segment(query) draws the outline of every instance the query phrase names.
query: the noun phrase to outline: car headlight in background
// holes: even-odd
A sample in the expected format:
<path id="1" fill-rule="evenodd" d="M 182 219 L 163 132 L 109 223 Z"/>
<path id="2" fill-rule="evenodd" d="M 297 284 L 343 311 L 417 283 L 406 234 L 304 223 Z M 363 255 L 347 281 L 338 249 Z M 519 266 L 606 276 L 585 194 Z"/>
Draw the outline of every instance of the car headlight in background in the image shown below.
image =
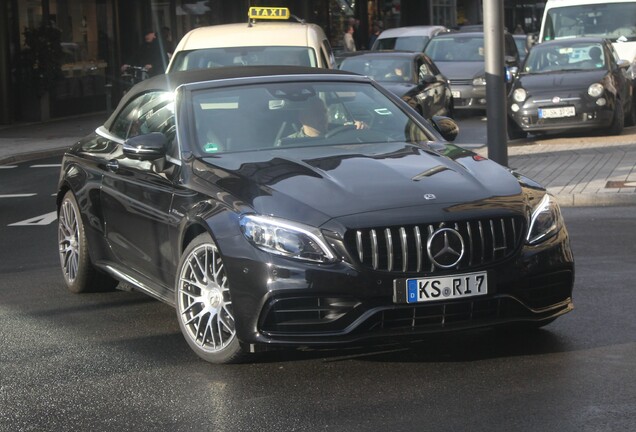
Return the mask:
<path id="1" fill-rule="evenodd" d="M 537 244 L 555 235 L 563 227 L 563 222 L 559 206 L 552 196 L 546 193 L 540 202 L 532 211 L 528 232 L 526 239 L 528 244 Z"/>
<path id="2" fill-rule="evenodd" d="M 527 92 L 522 88 L 519 88 L 515 89 L 512 96 L 513 96 L 514 101 L 521 103 L 525 101 L 527 97 Z"/>
<path id="3" fill-rule="evenodd" d="M 588 95 L 595 98 L 600 97 L 603 93 L 604 89 L 601 83 L 595 83 L 591 85 L 590 85 L 588 89 Z"/>
<path id="4" fill-rule="evenodd" d="M 472 84 L 474 86 L 485 86 L 486 84 L 486 78 L 484 77 L 478 77 L 473 79 Z"/>
<path id="5" fill-rule="evenodd" d="M 261 250 L 275 254 L 297 259 L 315 262 L 333 262 L 335 257 L 317 228 L 294 222 L 267 216 L 245 215 L 240 218 L 240 224 L 242 232 L 249 241 Z"/>

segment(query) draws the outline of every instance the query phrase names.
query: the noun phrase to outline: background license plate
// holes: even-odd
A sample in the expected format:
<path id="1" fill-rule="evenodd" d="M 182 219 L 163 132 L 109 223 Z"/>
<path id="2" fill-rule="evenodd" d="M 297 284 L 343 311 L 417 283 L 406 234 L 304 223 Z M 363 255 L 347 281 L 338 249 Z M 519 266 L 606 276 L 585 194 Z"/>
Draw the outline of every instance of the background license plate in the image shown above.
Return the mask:
<path id="1" fill-rule="evenodd" d="M 451 91 L 452 97 L 455 98 L 460 98 L 461 96 L 461 95 L 460 91 Z"/>
<path id="2" fill-rule="evenodd" d="M 476 272 L 443 277 L 394 280 L 394 302 L 399 303 L 407 303 L 430 302 L 484 295 L 488 293 L 487 272 Z"/>
<path id="3" fill-rule="evenodd" d="M 559 107 L 557 108 L 547 108 L 538 110 L 539 118 L 555 118 L 570 117 L 575 116 L 575 107 Z"/>

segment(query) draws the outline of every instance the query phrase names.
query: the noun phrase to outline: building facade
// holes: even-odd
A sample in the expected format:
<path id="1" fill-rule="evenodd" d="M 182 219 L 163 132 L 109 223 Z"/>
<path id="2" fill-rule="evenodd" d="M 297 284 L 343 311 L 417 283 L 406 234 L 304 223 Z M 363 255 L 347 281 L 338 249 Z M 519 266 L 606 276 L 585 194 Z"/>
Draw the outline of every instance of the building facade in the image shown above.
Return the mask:
<path id="1" fill-rule="evenodd" d="M 240 0 L 234 1 L 216 0 L 0 0 L 0 124 L 43 120 L 111 109 L 121 97 L 121 64 L 134 62 L 134 55 L 142 41 L 145 29 L 155 29 L 169 51 L 188 30 L 201 26 L 247 21 L 247 11 L 250 6 L 286 6 L 297 16 L 322 26 L 334 47 L 340 46 L 345 25 L 353 21 L 356 28 L 355 38 L 359 49 L 367 48 L 369 34 L 375 22 L 386 28 L 409 25 L 441 24 L 451 27 L 482 22 L 482 0 Z M 519 23 L 528 31 L 536 31 L 540 22 L 543 4 L 516 0 L 505 0 L 506 26 L 513 29 Z"/>

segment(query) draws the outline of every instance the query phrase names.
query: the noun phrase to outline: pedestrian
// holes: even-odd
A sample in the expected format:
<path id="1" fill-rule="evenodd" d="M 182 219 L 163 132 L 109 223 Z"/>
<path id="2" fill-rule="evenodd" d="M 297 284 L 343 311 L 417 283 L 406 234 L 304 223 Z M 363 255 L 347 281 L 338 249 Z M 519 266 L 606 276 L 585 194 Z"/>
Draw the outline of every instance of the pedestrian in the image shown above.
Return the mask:
<path id="1" fill-rule="evenodd" d="M 381 32 L 380 26 L 376 23 L 374 23 L 372 29 L 372 33 L 369 39 L 368 48 L 371 49 Z"/>
<path id="2" fill-rule="evenodd" d="M 344 34 L 343 39 L 344 48 L 345 52 L 354 52 L 356 51 L 356 47 L 355 42 L 353 37 L 354 29 L 353 25 L 349 24 L 346 29 Z"/>
<path id="3" fill-rule="evenodd" d="M 514 34 L 525 34 L 525 32 L 521 24 L 517 24 L 517 25 L 514 31 Z"/>
<path id="4" fill-rule="evenodd" d="M 167 65 L 168 58 L 159 41 L 156 32 L 152 29 L 147 29 L 144 33 L 144 39 L 129 62 L 123 65 L 121 69 L 124 71 L 132 64 L 141 66 L 145 68 L 149 76 L 152 76 L 164 73 Z"/>

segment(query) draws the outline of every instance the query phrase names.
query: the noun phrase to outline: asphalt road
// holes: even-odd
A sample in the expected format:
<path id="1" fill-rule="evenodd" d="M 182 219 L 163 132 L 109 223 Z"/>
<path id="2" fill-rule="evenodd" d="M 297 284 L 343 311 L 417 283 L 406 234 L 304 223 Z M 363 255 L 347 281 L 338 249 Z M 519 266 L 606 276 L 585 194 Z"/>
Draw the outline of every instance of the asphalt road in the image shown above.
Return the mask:
<path id="1" fill-rule="evenodd" d="M 598 431 L 632 430 L 636 420 L 636 300 L 633 291 L 636 268 L 633 208 L 573 208 L 564 210 L 576 259 L 575 310 L 542 330 L 523 334 L 490 330 L 432 336 L 403 346 L 388 342 L 375 348 L 355 347 L 344 350 L 281 351 L 261 354 L 253 363 L 227 366 L 209 365 L 192 354 L 180 333 L 174 310 L 139 293 L 122 291 L 77 296 L 65 290 L 56 255 L 56 226 L 42 216 L 53 210 L 51 190 L 58 176 L 55 168 L 18 167 L 0 171 L 0 194 L 37 193 L 32 197 L 0 199 L 0 339 L 0 431 L 155 431 L 159 430 L 278 431 Z M 29 166 L 54 162 L 33 161 Z"/>

